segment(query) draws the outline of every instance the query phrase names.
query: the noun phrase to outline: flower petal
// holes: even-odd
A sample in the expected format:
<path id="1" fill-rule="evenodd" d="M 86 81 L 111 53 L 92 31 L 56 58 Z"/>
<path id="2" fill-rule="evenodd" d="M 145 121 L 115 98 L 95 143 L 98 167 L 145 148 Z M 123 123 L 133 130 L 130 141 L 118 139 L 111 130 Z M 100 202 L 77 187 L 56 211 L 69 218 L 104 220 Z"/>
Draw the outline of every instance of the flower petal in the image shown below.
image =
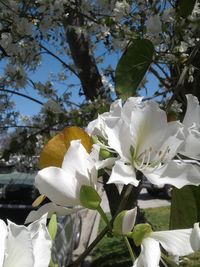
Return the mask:
<path id="1" fill-rule="evenodd" d="M 115 121 L 116 119 L 117 121 L 121 114 L 122 104 L 122 103 L 121 99 L 120 99 L 113 102 L 110 107 L 110 111 L 108 112 L 106 112 L 98 116 L 98 118 L 89 123 L 86 130 L 90 135 L 95 135 L 105 138 L 103 139 L 107 139 L 107 135 L 105 131 L 105 120 L 106 122 L 107 118 L 111 118 Z"/>
<path id="2" fill-rule="evenodd" d="M 130 133 L 130 125 L 128 124 L 124 121 L 120 119 L 113 125 L 113 124 L 112 120 L 107 120 L 106 123 L 106 131 L 108 138 L 108 145 L 112 148 L 119 154 L 122 159 L 127 161 L 130 162 L 131 160 L 131 151 L 130 153 L 131 146 L 134 146 L 134 143 L 132 137 Z"/>
<path id="3" fill-rule="evenodd" d="M 46 226 L 46 222 L 47 214 L 43 216 L 38 220 L 29 225 L 28 228 L 31 234 L 32 241 L 33 247 L 34 259 L 35 259 L 34 263 L 34 267 L 39 267 L 43 266 L 44 267 L 48 267 L 51 257 L 51 253 L 52 241 Z"/>
<path id="4" fill-rule="evenodd" d="M 133 184 L 134 186 L 138 186 L 139 182 L 136 178 L 136 176 L 134 168 L 130 165 L 126 165 L 123 161 L 119 160 L 117 162 L 116 160 L 114 167 L 113 167 L 111 175 L 109 179 L 108 183 L 125 184 L 125 185 L 129 184 Z"/>
<path id="5" fill-rule="evenodd" d="M 153 232 L 151 235 L 151 237 L 160 242 L 160 243 L 165 250 L 170 254 L 176 256 L 182 256 L 187 255 L 194 252 L 190 244 L 190 237 L 192 230 L 193 229 L 180 229 L 182 230 L 177 230 L 163 231 Z"/>
<path id="6" fill-rule="evenodd" d="M 74 208 L 74 209 L 62 207 L 57 205 L 54 203 L 50 202 L 42 206 L 37 210 L 35 211 L 31 211 L 27 217 L 25 221 L 25 224 L 27 224 L 36 220 L 40 219 L 44 214 L 48 213 L 48 218 L 50 218 L 53 213 L 55 213 L 60 216 L 62 216 L 74 213 L 83 208 Z"/>
<path id="7" fill-rule="evenodd" d="M 133 111 L 134 108 L 142 107 L 145 104 L 142 101 L 143 97 L 131 97 L 130 98 L 129 97 L 123 106 L 123 107 L 122 111 L 121 116 L 124 121 L 126 121 L 127 124 L 130 124 L 131 119 L 131 115 Z"/>
<path id="8" fill-rule="evenodd" d="M 190 238 L 190 243 L 193 250 L 196 251 L 200 249 L 200 232 L 199 223 L 195 223 L 193 228 L 192 231 Z"/>
<path id="9" fill-rule="evenodd" d="M 187 128 L 191 127 L 194 124 L 196 124 L 198 127 L 200 123 L 200 107 L 198 99 L 194 96 L 190 94 L 188 94 L 187 96 L 186 94 L 187 102 L 187 108 L 186 113 L 184 117 L 183 122 L 184 126 Z"/>
<path id="10" fill-rule="evenodd" d="M 137 206 L 136 208 L 129 210 L 127 210 L 123 218 L 122 225 L 122 233 L 125 235 L 129 233 L 133 228 L 134 227 L 137 214 Z"/>
<path id="11" fill-rule="evenodd" d="M 9 221 L 8 222 L 8 238 L 7 238 L 5 254 L 4 267 L 32 267 L 34 266 L 34 262 L 33 247 L 30 233 L 26 227 L 21 225 L 17 225 Z"/>
<path id="12" fill-rule="evenodd" d="M 186 185 L 199 185 L 200 183 L 200 168 L 199 166 L 195 166 L 191 164 L 184 163 L 180 163 L 173 161 L 170 162 L 154 170 L 149 170 L 151 171 L 144 170 L 143 173 L 149 181 L 153 184 L 158 185 L 162 185 L 167 184 L 172 185 L 178 188 L 181 188 Z"/>
<path id="13" fill-rule="evenodd" d="M 0 231 L 1 235 L 0 240 L 0 267 L 4 266 L 3 265 L 4 257 L 4 255 L 6 244 L 7 230 L 7 226 L 3 220 L 0 220 Z"/>
<path id="14" fill-rule="evenodd" d="M 64 171 L 63 169 L 55 167 L 47 167 L 38 172 L 37 176 L 35 178 L 35 184 L 38 189 L 39 189 L 40 193 L 46 195 L 51 201 L 57 203 L 55 204 L 66 206 L 75 205 L 79 204 L 77 188 L 77 181 L 74 176 L 71 175 Z"/>
<path id="15" fill-rule="evenodd" d="M 196 129 L 191 128 L 186 131 L 186 136 L 184 144 L 180 152 L 179 153 L 189 157 L 192 158 L 200 160 L 200 132 Z"/>
<path id="16" fill-rule="evenodd" d="M 188 156 L 192 158 L 200 159 L 200 111 L 200 107 L 198 99 L 194 96 L 190 94 L 186 96 L 187 98 L 187 108 L 185 116 L 183 120 L 183 124 L 185 128 L 185 132 L 186 138 L 185 143 L 180 153 L 184 155 Z"/>
<path id="17" fill-rule="evenodd" d="M 142 241 L 141 250 L 141 252 L 139 256 L 134 263 L 133 267 L 159 267 L 159 263 L 161 255 L 160 247 L 158 242 L 152 238 L 148 237 Z"/>
<path id="18" fill-rule="evenodd" d="M 91 170 L 94 166 L 94 162 L 90 159 L 89 155 L 83 145 L 82 145 L 80 140 L 75 140 L 71 141 L 70 146 L 66 154 L 65 155 L 62 165 L 62 169 L 68 174 L 76 178 L 81 184 L 90 185 L 90 181 L 88 173 L 90 173 Z"/>
<path id="19" fill-rule="evenodd" d="M 150 101 L 149 102 L 145 102 L 143 106 L 134 107 L 133 111 L 131 115 L 131 123 L 130 127 L 132 136 L 135 144 L 134 147 L 136 148 L 138 156 L 144 152 L 145 150 L 149 150 L 152 146 L 155 151 L 157 147 L 160 147 L 166 134 L 167 129 L 168 127 L 166 113 L 162 110 L 159 108 L 158 104 Z"/>

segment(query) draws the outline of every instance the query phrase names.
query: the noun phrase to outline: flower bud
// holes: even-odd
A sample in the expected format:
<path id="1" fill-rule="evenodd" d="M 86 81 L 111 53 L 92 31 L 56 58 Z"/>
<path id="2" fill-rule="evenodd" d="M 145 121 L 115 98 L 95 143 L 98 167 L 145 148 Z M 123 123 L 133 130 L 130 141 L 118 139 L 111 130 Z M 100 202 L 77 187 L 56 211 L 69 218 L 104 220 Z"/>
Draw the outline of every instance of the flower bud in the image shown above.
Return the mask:
<path id="1" fill-rule="evenodd" d="M 137 213 L 137 208 L 136 208 L 129 210 L 125 210 L 119 213 L 115 219 L 113 225 L 113 230 L 114 234 L 119 235 L 126 235 L 130 233 L 134 226 Z"/>
<path id="2" fill-rule="evenodd" d="M 80 201 L 82 206 L 89 209 L 95 210 L 99 207 L 101 202 L 101 198 L 97 192 L 93 187 L 85 185 L 83 185 L 80 190 Z"/>
<path id="3" fill-rule="evenodd" d="M 147 223 L 143 224 L 137 224 L 134 228 L 132 232 L 129 236 L 130 237 L 133 239 L 136 245 L 136 246 L 140 246 L 142 242 L 143 239 L 147 237 L 152 233 L 152 229 L 150 225 Z"/>

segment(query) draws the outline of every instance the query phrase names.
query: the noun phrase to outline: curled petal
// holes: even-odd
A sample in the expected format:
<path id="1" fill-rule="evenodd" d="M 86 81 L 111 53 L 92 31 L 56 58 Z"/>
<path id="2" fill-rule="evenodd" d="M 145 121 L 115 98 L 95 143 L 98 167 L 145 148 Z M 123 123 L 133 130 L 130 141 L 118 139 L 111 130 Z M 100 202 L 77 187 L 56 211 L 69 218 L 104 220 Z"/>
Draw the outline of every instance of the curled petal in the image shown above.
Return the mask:
<path id="1" fill-rule="evenodd" d="M 136 176 L 134 168 L 130 165 L 126 165 L 123 161 L 119 160 L 117 162 L 116 160 L 114 167 L 113 167 L 111 175 L 109 179 L 108 183 L 125 184 L 125 185 L 129 184 L 133 184 L 134 186 L 138 186 L 139 182 L 136 178 Z"/>
<path id="2" fill-rule="evenodd" d="M 129 233 L 133 228 L 134 227 L 137 213 L 137 206 L 136 208 L 129 210 L 127 210 L 123 218 L 122 225 L 122 233 L 125 235 Z"/>
<path id="3" fill-rule="evenodd" d="M 160 247 L 158 242 L 152 238 L 148 237 L 149 238 L 145 238 L 142 242 L 141 248 L 141 252 L 139 256 L 134 263 L 133 267 L 159 267 L 159 263 L 161 255 Z"/>
<path id="4" fill-rule="evenodd" d="M 186 128 L 190 128 L 194 124 L 198 126 L 200 123 L 200 107 L 198 99 L 194 96 L 190 94 L 188 94 L 187 96 L 186 94 L 187 102 L 187 108 L 185 116 L 184 115 L 183 123 Z"/>
<path id="5" fill-rule="evenodd" d="M 77 182 L 74 176 L 71 175 L 64 171 L 63 169 L 55 167 L 47 167 L 38 172 L 37 176 L 35 178 L 35 184 L 38 189 L 39 189 L 40 193 L 45 195 L 52 201 L 59 205 L 67 206 L 79 204 L 76 190 L 77 186 Z"/>
<path id="6" fill-rule="evenodd" d="M 193 228 L 192 231 L 190 238 L 191 247 L 192 247 L 194 251 L 196 251 L 200 249 L 200 232 L 199 223 L 195 223 Z"/>

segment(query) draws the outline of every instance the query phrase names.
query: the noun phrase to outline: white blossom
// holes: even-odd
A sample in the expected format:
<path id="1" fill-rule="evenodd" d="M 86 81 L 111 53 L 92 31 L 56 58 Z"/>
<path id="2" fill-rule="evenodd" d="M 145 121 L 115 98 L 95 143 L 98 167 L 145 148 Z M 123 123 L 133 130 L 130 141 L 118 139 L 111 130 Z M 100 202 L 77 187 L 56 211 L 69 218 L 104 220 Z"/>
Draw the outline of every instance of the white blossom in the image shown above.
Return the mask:
<path id="1" fill-rule="evenodd" d="M 51 250 L 52 242 L 46 226 L 46 214 L 39 220 L 34 222 L 27 227 L 21 225 L 17 225 L 9 221 L 7 226 L 2 219 L 0 222 L 0 229 L 1 233 L 0 246 L 0 267 L 17 267 L 21 266 L 32 267 L 48 267 L 50 262 L 51 254 Z"/>

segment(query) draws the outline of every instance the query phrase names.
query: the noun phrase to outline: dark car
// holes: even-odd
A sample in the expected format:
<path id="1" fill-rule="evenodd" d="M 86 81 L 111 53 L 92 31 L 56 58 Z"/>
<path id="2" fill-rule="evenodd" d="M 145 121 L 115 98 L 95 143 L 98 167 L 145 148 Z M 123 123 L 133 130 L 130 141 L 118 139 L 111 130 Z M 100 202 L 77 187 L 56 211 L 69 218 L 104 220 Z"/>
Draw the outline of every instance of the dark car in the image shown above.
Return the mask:
<path id="1" fill-rule="evenodd" d="M 24 173 L 18 172 L 13 171 L 9 172 L 9 169 L 1 168 L 0 179 L 0 219 L 7 220 L 7 219 L 18 224 L 23 224 L 26 218 L 30 211 L 34 209 L 31 205 L 36 198 L 40 194 L 34 186 L 34 180 L 35 174 Z M 57 263 L 59 267 L 65 266 L 71 261 L 72 257 L 73 250 L 77 247 L 79 240 L 81 228 L 81 218 L 76 214 L 72 214 L 74 215 L 59 216 L 57 220 L 57 233 L 53 245 L 52 252 L 52 256 L 53 262 Z"/>
<path id="2" fill-rule="evenodd" d="M 146 188 L 147 192 L 153 196 L 156 197 L 161 194 L 165 196 L 166 198 L 171 199 L 171 194 L 173 187 L 173 186 L 168 184 L 158 185 L 160 186 L 152 184 L 150 181 L 149 182 L 145 176 L 143 178 L 143 188 Z M 196 165 L 200 166 L 200 162 L 197 160 L 189 159 L 183 159 L 181 160 L 173 160 L 177 163 L 183 163 Z"/>
<path id="3" fill-rule="evenodd" d="M 152 184 L 150 181 L 148 181 L 146 177 L 143 177 L 143 182 L 142 187 L 146 189 L 148 193 L 154 197 L 159 197 L 157 196 L 162 195 L 166 198 L 169 199 L 171 198 L 171 194 L 172 186 L 167 184 L 161 185 L 160 186 Z"/>

